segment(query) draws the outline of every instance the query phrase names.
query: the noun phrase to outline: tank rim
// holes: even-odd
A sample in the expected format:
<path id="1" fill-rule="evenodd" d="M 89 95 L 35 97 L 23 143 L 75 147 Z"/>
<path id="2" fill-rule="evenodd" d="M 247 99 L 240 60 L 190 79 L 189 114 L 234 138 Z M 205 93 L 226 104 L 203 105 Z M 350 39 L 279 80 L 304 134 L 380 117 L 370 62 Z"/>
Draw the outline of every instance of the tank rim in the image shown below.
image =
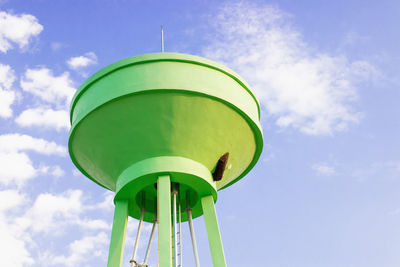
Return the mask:
<path id="1" fill-rule="evenodd" d="M 75 106 L 81 95 L 94 83 L 98 80 L 111 73 L 120 69 L 131 65 L 162 61 L 171 61 L 195 64 L 207 67 L 221 72 L 235 80 L 237 82 L 248 92 L 255 102 L 257 106 L 258 116 L 258 120 L 260 120 L 260 105 L 258 100 L 255 96 L 250 87 L 239 74 L 224 65 L 202 57 L 180 53 L 175 53 L 166 52 L 162 53 L 154 53 L 144 54 L 123 59 L 113 63 L 101 69 L 92 75 L 80 86 L 71 100 L 70 111 L 70 122 L 72 125 L 72 119 Z"/>

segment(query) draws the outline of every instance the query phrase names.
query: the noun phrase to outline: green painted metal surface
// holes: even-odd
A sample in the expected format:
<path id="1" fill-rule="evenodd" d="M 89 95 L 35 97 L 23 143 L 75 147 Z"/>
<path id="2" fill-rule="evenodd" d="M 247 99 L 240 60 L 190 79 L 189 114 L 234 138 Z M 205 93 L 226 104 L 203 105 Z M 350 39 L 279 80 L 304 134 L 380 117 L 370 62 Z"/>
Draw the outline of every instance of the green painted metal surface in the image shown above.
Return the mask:
<path id="1" fill-rule="evenodd" d="M 159 53 L 129 58 L 108 66 L 94 75 L 78 90 L 71 107 L 71 121 L 72 125 L 69 142 L 69 149 L 72 160 L 83 173 L 104 187 L 115 190 L 117 179 L 121 173 L 131 165 L 146 158 L 164 156 L 179 156 L 197 161 L 212 171 L 219 157 L 229 151 L 230 157 L 224 178 L 217 183 L 217 189 L 223 188 L 238 180 L 252 168 L 258 159 L 262 149 L 262 135 L 259 123 L 259 109 L 257 101 L 246 84 L 237 74 L 215 62 L 193 56 L 171 53 Z"/>
<path id="2" fill-rule="evenodd" d="M 165 175 L 166 176 L 160 176 L 157 183 L 158 191 L 157 189 L 158 195 L 157 199 L 158 203 L 158 221 L 159 225 L 158 236 L 158 262 L 160 267 L 172 267 L 172 245 L 171 230 L 172 226 L 171 221 L 171 185 L 169 176 Z"/>
<path id="3" fill-rule="evenodd" d="M 205 224 L 206 226 L 209 243 L 213 264 L 214 267 L 226 267 L 226 265 L 223 247 L 217 217 L 215 208 L 213 198 L 212 196 L 206 196 L 201 199 L 203 209 Z"/>
<path id="4" fill-rule="evenodd" d="M 155 202 L 157 191 L 155 187 L 159 174 L 168 174 L 172 182 L 179 183 L 179 197 L 181 203 L 187 203 L 186 196 L 190 195 L 190 205 L 192 208 L 192 216 L 195 217 L 202 215 L 202 210 L 200 200 L 202 196 L 212 195 L 215 201 L 217 200 L 217 194 L 216 185 L 212 178 L 211 174 L 207 168 L 195 161 L 180 157 L 158 157 L 147 159 L 139 162 L 126 169 L 119 177 L 117 183 L 117 192 L 114 201 L 123 200 L 129 201 L 129 215 L 135 218 L 139 218 L 142 201 L 142 195 L 138 192 L 144 192 L 145 198 L 144 206 L 146 211 L 143 219 L 148 222 L 152 222 L 154 218 Z M 184 211 L 181 215 L 182 221 L 187 221 L 187 215 Z"/>
<path id="5" fill-rule="evenodd" d="M 121 267 L 122 263 L 124 248 L 126 233 L 128 214 L 128 201 L 121 200 L 115 202 L 115 207 L 113 223 L 109 251 L 108 262 L 107 267 Z"/>

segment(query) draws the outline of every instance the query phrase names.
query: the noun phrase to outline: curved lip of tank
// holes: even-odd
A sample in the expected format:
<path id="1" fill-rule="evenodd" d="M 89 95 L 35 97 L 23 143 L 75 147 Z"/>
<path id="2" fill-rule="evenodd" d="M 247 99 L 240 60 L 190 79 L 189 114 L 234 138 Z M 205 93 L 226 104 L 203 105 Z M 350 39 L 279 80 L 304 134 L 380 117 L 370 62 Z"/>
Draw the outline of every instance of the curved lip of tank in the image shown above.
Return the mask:
<path id="1" fill-rule="evenodd" d="M 195 64 L 203 66 L 217 70 L 229 76 L 241 85 L 251 96 L 257 105 L 258 114 L 258 118 L 260 121 L 260 105 L 258 100 L 255 96 L 250 87 L 239 74 L 238 74 L 229 68 L 221 64 L 205 58 L 188 54 L 178 53 L 162 52 L 160 53 L 152 53 L 126 58 L 113 63 L 101 69 L 88 78 L 78 89 L 71 102 L 70 109 L 70 122 L 72 125 L 72 117 L 75 106 L 80 97 L 90 85 L 105 76 L 119 69 L 126 67 L 130 65 L 147 63 L 161 61 L 171 61 Z"/>
<path id="2" fill-rule="evenodd" d="M 71 102 L 70 109 L 70 122 L 72 126 L 72 117 L 74 108 L 80 97 L 90 85 L 94 83 L 98 80 L 111 73 L 118 70 L 131 65 L 162 61 L 171 61 L 201 65 L 221 72 L 230 77 L 240 84 L 250 95 L 253 99 L 257 106 L 258 114 L 258 121 L 260 118 L 260 107 L 258 99 L 257 99 L 247 83 L 235 72 L 229 68 L 219 63 L 197 56 L 179 53 L 161 52 L 163 53 L 152 53 L 135 56 L 123 59 L 109 65 L 98 71 L 88 78 L 78 89 Z M 240 180 L 254 167 L 262 153 L 263 143 L 263 134 L 259 122 L 252 119 L 242 110 L 238 108 L 227 100 L 219 98 L 219 100 L 239 112 L 252 126 L 256 141 L 256 150 L 252 160 L 245 170 L 236 178 L 227 184 L 217 189 L 219 191 L 226 188 Z M 111 190 L 111 189 L 100 183 L 86 172 L 75 159 L 74 153 L 72 153 L 71 138 L 77 125 L 74 126 L 70 130 L 68 145 L 69 152 L 71 159 L 76 167 L 86 176 L 95 183 L 107 189 Z M 212 96 L 208 97 L 218 99 Z"/>

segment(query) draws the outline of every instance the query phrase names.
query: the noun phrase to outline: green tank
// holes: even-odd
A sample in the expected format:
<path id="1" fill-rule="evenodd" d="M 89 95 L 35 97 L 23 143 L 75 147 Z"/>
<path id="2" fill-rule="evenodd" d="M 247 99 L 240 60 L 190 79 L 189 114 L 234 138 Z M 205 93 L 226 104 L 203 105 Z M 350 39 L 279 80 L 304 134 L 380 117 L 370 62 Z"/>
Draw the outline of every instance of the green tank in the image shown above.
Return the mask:
<path id="1" fill-rule="evenodd" d="M 168 175 L 172 184 L 179 184 L 179 203 L 188 203 L 195 218 L 203 214 L 201 199 L 209 195 L 216 201 L 218 191 L 231 185 L 248 173 L 256 163 L 262 151 L 263 140 L 261 128 L 259 123 L 260 111 L 259 103 L 248 85 L 238 74 L 223 65 L 197 56 L 175 53 L 156 53 L 142 55 L 121 60 L 102 69 L 89 78 L 77 91 L 72 101 L 70 114 L 71 126 L 69 141 L 69 152 L 72 160 L 79 170 L 96 183 L 117 193 L 114 201 L 128 201 L 128 215 L 138 219 L 144 209 L 144 221 L 150 222 L 154 220 L 157 208 L 157 181 L 160 176 Z M 182 221 L 188 220 L 186 213 L 181 211 Z"/>

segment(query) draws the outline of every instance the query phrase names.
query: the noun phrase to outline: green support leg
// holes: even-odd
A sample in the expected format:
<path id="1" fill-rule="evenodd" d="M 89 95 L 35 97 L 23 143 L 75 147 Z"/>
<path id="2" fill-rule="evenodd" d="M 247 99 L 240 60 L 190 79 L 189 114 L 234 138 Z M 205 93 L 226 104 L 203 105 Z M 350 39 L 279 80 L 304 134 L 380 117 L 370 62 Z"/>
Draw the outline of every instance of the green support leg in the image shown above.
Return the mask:
<path id="1" fill-rule="evenodd" d="M 109 250 L 108 262 L 107 267 L 122 267 L 122 261 L 123 257 L 124 247 L 126 232 L 128 213 L 128 201 L 123 201 L 119 200 L 121 201 L 116 201 L 115 205 L 115 209 L 112 229 L 111 240 Z"/>
<path id="2" fill-rule="evenodd" d="M 223 247 L 219 228 L 218 223 L 216 212 L 214 204 L 214 200 L 212 196 L 206 196 L 201 199 L 201 203 L 202 205 L 205 223 L 206 226 L 209 243 L 212 259 L 214 267 L 226 267 L 226 265 Z"/>
<path id="3" fill-rule="evenodd" d="M 157 183 L 157 203 L 158 207 L 157 209 L 159 225 L 158 238 L 158 253 L 159 267 L 172 267 L 172 254 L 171 221 L 171 185 L 169 176 L 159 176 Z"/>

